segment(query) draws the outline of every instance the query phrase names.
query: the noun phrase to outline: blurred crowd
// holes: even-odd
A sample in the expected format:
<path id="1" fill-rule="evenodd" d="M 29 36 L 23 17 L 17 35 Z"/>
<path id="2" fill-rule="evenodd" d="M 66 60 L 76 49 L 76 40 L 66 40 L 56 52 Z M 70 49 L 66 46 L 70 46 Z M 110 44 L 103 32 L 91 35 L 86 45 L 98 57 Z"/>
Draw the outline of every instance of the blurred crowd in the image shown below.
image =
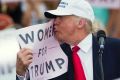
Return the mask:
<path id="1" fill-rule="evenodd" d="M 14 24 L 17 25 L 17 28 L 22 27 L 24 27 L 40 23 L 44 23 L 42 22 L 46 21 L 45 16 L 44 18 L 43 12 L 48 9 L 52 9 L 56 8 L 57 5 L 59 1 L 57 0 L 2 0 L 0 4 L 0 14 L 3 14 L 9 16 L 9 18 L 11 18 Z M 11 21 L 10 19 L 10 23 L 11 25 Z M 1 22 L 3 19 L 2 17 Z"/>
<path id="2" fill-rule="evenodd" d="M 60 1 L 61 0 L 1 0 L 0 5 L 0 30 L 7 29 L 5 28 L 13 27 L 17 29 L 25 27 L 32 25 L 43 23 L 47 21 L 47 20 L 44 16 L 44 14 L 43 14 L 45 10 L 55 9 L 58 5 Z M 115 9 L 101 8 L 93 7 L 94 9 L 95 14 L 96 18 L 96 22 L 97 26 L 102 28 L 106 30 L 108 36 L 118 38 L 120 38 L 120 21 L 119 23 L 120 19 L 120 9 Z"/>

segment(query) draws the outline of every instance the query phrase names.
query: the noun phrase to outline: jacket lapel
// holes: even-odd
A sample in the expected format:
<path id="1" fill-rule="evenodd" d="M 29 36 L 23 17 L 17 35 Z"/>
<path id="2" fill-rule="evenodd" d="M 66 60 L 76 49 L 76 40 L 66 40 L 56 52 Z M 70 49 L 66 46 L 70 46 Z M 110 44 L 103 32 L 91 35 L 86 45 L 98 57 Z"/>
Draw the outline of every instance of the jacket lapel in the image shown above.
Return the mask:
<path id="1" fill-rule="evenodd" d="M 74 80 L 74 75 L 73 68 L 72 55 L 72 51 L 69 45 L 67 44 L 62 44 L 61 47 L 67 56 L 68 58 L 68 69 L 67 76 L 67 80 Z"/>
<path id="2" fill-rule="evenodd" d="M 99 60 L 99 56 L 98 53 L 99 49 L 99 45 L 97 41 L 97 39 L 94 35 L 93 38 L 93 80 L 101 80 L 101 76 L 100 72 L 101 68 L 100 70 Z"/>

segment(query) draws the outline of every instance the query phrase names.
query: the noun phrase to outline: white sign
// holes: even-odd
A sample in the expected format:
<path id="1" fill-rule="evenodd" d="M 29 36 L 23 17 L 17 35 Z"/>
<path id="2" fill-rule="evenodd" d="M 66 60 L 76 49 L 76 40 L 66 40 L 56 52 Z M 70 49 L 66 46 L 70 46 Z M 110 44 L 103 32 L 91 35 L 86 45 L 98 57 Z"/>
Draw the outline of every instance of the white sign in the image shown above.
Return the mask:
<path id="1" fill-rule="evenodd" d="M 19 47 L 18 43 L 16 39 L 15 32 L 17 30 L 13 29 L 6 29 L 1 31 L 0 32 L 0 80 L 16 80 L 16 57 L 18 50 L 19 52 Z"/>
<path id="2" fill-rule="evenodd" d="M 101 7 L 110 8 L 114 8 L 112 9 L 116 8 L 116 9 L 120 8 L 120 0 L 88 0 L 93 6 Z"/>
<path id="3" fill-rule="evenodd" d="M 24 48 L 22 47 L 27 47 L 33 49 L 33 61 L 31 65 L 30 63 L 28 70 L 29 68 L 30 78 L 32 80 L 45 80 L 53 78 L 61 75 L 67 72 L 68 66 L 68 59 L 64 52 L 62 50 L 58 42 L 54 37 L 53 30 L 53 21 L 48 22 L 50 23 L 36 25 L 25 28 L 18 30 L 18 39 L 21 47 Z"/>

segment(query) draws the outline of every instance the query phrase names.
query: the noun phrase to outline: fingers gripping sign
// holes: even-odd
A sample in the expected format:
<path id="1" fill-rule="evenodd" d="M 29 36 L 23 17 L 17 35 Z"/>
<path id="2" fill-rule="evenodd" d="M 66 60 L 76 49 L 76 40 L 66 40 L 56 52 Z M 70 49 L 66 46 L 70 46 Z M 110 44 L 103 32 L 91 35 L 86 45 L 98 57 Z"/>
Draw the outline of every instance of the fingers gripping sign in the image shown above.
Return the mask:
<path id="1" fill-rule="evenodd" d="M 23 77 L 30 63 L 32 63 L 33 56 L 32 51 L 33 50 L 26 48 L 24 48 L 20 50 L 17 55 L 17 61 L 16 66 L 17 66 L 16 70 L 19 75 L 23 75 Z"/>

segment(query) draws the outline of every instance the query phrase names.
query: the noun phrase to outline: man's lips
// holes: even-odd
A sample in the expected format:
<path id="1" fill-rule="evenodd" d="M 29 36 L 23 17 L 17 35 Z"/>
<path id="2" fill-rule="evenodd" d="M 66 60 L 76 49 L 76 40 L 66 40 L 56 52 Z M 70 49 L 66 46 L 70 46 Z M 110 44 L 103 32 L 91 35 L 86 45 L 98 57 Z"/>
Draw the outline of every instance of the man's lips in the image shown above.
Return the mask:
<path id="1" fill-rule="evenodd" d="M 54 24 L 53 31 L 56 32 L 57 32 L 57 28 L 56 30 L 55 26 Z"/>
<path id="2" fill-rule="evenodd" d="M 59 31 L 55 30 L 54 29 L 54 33 L 57 33 Z"/>

